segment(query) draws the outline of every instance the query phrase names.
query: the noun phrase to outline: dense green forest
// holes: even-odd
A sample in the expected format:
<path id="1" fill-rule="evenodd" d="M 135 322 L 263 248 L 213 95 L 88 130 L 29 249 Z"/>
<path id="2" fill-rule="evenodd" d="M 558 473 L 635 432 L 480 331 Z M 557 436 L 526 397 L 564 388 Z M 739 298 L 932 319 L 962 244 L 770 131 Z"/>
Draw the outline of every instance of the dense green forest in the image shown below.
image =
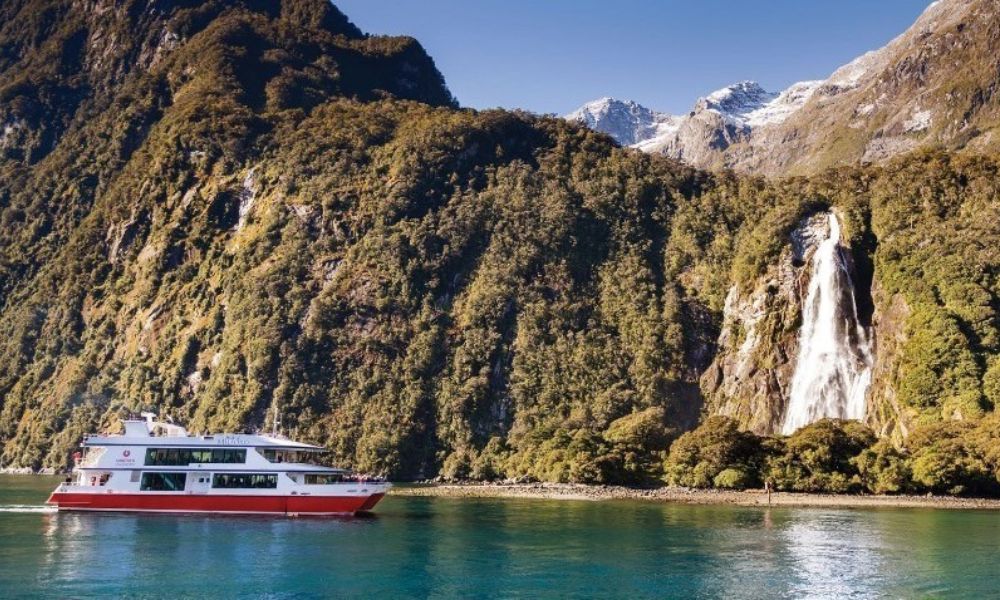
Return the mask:
<path id="1" fill-rule="evenodd" d="M 926 152 L 879 165 L 839 168 L 814 177 L 775 180 L 700 171 L 618 146 L 609 138 L 557 119 L 523 113 L 459 109 L 431 60 L 413 39 L 365 36 L 324 0 L 165 2 L 99 2 L 86 11 L 60 0 L 13 0 L 0 6 L 0 457 L 2 467 L 63 468 L 84 432 L 115 429 L 123 415 L 150 407 L 199 431 L 264 429 L 277 417 L 284 433 L 328 446 L 336 463 L 397 478 L 534 478 L 539 480 L 742 487 L 772 479 L 781 490 L 995 492 L 998 480 L 993 406 L 1000 401 L 1000 212 L 998 164 L 993 158 Z M 821 422 L 786 439 L 755 436 L 722 417 L 709 418 L 699 381 L 715 353 L 727 292 L 760 279 L 802 217 L 833 207 L 844 216 L 857 269 L 877 307 L 898 306 L 903 318 L 869 426 Z"/>

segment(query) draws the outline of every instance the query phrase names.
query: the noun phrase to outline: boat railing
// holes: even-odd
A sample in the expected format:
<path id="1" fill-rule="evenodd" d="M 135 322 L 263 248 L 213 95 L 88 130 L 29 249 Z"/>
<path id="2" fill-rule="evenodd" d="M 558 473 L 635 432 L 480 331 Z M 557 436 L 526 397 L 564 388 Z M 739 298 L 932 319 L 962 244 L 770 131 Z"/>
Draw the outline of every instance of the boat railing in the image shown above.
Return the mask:
<path id="1" fill-rule="evenodd" d="M 387 481 L 385 477 L 361 474 L 346 474 L 342 476 L 341 481 L 345 483 L 384 483 Z"/>

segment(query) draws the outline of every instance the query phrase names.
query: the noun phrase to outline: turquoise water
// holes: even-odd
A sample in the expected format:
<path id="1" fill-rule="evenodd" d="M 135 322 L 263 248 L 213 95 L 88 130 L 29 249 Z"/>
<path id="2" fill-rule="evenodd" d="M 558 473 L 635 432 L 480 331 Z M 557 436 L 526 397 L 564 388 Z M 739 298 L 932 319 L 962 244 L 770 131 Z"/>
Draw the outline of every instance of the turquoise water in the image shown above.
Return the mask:
<path id="1" fill-rule="evenodd" d="M 465 598 L 556 597 L 703 598 L 983 598 L 1000 596 L 997 562 L 1000 545 L 1000 513 L 902 509 L 858 510 L 701 507 L 633 502 L 387 498 L 370 518 L 326 519 L 51 513 L 39 508 L 57 478 L 0 475 L 0 597 L 87 598 L 91 597 L 194 598 L 461 597 Z"/>

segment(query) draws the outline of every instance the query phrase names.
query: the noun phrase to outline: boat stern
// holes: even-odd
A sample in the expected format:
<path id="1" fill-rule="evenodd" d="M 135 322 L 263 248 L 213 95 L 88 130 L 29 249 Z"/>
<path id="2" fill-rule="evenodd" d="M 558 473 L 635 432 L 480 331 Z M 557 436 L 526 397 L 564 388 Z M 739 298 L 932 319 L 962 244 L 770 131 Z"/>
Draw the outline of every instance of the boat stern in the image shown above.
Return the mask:
<path id="1" fill-rule="evenodd" d="M 61 498 L 65 492 L 66 483 L 60 483 L 50 494 L 48 498 L 45 502 L 46 505 L 50 505 L 58 507 Z"/>

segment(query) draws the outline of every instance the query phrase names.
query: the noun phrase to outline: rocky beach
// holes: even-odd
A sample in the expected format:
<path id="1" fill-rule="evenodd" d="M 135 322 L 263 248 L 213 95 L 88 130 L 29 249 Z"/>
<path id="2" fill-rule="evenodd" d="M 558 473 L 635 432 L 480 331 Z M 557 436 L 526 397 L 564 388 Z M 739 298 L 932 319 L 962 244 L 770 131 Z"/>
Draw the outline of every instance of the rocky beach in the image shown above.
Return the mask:
<path id="1" fill-rule="evenodd" d="M 769 495 L 763 490 L 728 491 L 722 490 L 705 490 L 671 486 L 656 488 L 638 488 L 615 486 L 548 483 L 480 483 L 471 482 L 443 484 L 406 484 L 395 486 L 389 495 L 402 496 L 423 496 L 465 498 L 509 498 L 600 501 L 629 500 L 704 505 L 862 508 L 919 508 L 1000 510 L 1000 500 L 992 499 L 943 496 L 818 494 L 773 492 Z"/>

